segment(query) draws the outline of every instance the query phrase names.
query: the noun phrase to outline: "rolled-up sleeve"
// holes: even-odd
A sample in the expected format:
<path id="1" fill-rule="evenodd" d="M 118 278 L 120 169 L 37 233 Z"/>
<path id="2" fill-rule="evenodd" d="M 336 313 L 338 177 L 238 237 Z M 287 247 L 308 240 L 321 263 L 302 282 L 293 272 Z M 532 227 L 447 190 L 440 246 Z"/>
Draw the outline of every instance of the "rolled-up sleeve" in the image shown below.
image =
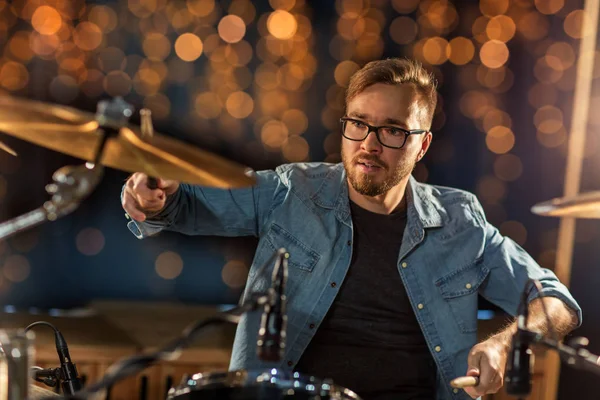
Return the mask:
<path id="1" fill-rule="evenodd" d="M 528 299 L 529 302 L 538 297 L 555 297 L 563 301 L 568 307 L 574 311 L 578 319 L 578 326 L 582 321 L 582 310 L 566 286 L 562 284 L 551 270 L 541 267 L 528 253 L 511 239 L 502 235 L 495 227 L 487 222 L 480 204 L 476 200 L 474 206 L 476 212 L 480 214 L 483 222 L 485 235 L 484 262 L 489 271 L 489 276 L 486 284 L 482 286 L 480 293 L 483 297 L 512 315 L 516 315 L 521 295 L 529 279 L 534 279 L 540 281 L 543 290 L 539 294 L 535 289 L 530 291 Z"/>
<path id="2" fill-rule="evenodd" d="M 128 227 L 135 236 L 141 239 L 158 233 L 163 230 L 174 231 L 189 235 L 244 236 L 258 236 L 266 219 L 271 211 L 277 195 L 283 188 L 278 175 L 273 171 L 259 171 L 257 175 L 257 183 L 252 187 L 225 190 L 186 184 L 181 184 L 178 191 L 168 198 L 165 208 L 158 214 L 142 222 L 132 220 L 127 223 Z"/>

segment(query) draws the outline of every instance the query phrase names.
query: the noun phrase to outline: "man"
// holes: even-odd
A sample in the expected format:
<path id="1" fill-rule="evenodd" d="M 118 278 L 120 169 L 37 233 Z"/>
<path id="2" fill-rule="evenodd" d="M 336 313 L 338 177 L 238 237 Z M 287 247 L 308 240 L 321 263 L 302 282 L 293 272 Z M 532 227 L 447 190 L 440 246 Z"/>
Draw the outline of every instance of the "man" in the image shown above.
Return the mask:
<path id="1" fill-rule="evenodd" d="M 430 129 L 436 102 L 436 81 L 416 62 L 399 58 L 368 63 L 351 78 L 346 97 L 346 116 L 341 120 L 343 164 L 307 163 L 283 165 L 272 171 L 258 172 L 258 184 L 250 189 L 220 190 L 159 180 L 159 189 L 147 189 L 145 174 L 135 174 L 127 181 L 122 196 L 123 207 L 132 218 L 129 227 L 140 239 L 166 228 L 188 234 L 233 236 L 254 235 L 260 239 L 244 293 L 265 290 L 270 284 L 270 275 L 257 276 L 257 270 L 280 246 L 289 250 L 288 307 L 288 341 L 284 360 L 276 367 L 330 379 L 368 399 L 462 399 L 496 392 L 501 387 L 514 324 L 476 345 L 478 293 L 514 316 L 527 278 L 540 280 L 553 331 L 564 336 L 581 321 L 581 311 L 573 298 L 552 272 L 539 267 L 525 251 L 486 222 L 482 208 L 472 193 L 418 183 L 410 176 L 415 164 L 425 156 L 432 139 Z M 255 347 L 259 318 L 244 317 L 237 328 L 230 369 L 266 368 L 256 357 Z M 529 328 L 546 332 L 548 328 L 537 292 L 529 294 Z M 451 379 L 464 375 L 479 376 L 480 385 L 460 391 L 449 387 Z"/>

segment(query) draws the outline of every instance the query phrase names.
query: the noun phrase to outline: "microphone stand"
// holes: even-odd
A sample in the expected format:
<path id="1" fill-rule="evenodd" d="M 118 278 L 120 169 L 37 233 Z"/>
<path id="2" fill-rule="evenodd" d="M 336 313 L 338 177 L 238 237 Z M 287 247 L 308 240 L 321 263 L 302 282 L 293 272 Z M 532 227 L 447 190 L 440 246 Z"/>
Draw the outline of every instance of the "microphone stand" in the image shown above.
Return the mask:
<path id="1" fill-rule="evenodd" d="M 523 338 L 533 344 L 539 345 L 545 348 L 557 351 L 562 360 L 566 362 L 571 367 L 587 371 L 600 376 L 600 366 L 598 363 L 600 357 L 588 351 L 585 347 L 589 341 L 585 338 L 574 338 L 569 342 L 579 342 L 572 346 L 566 345 L 556 340 L 544 337 L 541 333 L 531 331 L 524 329 L 519 329 L 517 333 L 522 335 Z"/>

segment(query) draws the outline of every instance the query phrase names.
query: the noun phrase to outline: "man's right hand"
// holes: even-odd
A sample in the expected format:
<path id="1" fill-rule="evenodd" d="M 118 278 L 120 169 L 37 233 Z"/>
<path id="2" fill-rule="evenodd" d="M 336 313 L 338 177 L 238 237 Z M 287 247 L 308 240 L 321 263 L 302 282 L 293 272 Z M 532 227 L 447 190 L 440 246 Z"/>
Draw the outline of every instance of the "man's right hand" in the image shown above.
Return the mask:
<path id="1" fill-rule="evenodd" d="M 160 212 L 164 207 L 166 202 L 167 196 L 176 192 L 179 187 L 179 182 L 171 180 L 165 180 L 157 178 L 157 189 L 149 189 L 147 185 L 148 176 L 143 173 L 135 173 L 127 180 L 122 199 L 122 205 L 124 210 L 136 221 L 143 222 L 146 218 L 148 214 L 154 214 Z"/>

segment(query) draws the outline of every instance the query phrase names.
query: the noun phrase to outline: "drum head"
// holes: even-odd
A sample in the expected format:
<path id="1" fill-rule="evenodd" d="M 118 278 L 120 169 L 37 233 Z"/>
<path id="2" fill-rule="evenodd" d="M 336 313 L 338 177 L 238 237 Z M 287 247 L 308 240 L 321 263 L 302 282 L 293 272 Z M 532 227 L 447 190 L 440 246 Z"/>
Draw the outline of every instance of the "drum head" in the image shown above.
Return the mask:
<path id="1" fill-rule="evenodd" d="M 305 375 L 275 369 L 254 371 L 250 370 L 241 370 L 228 372 L 195 374 L 176 388 L 170 389 L 168 400 L 266 400 L 290 398 L 311 400 L 315 399 L 360 400 L 359 396 L 350 390 L 336 385 L 329 381 Z"/>

